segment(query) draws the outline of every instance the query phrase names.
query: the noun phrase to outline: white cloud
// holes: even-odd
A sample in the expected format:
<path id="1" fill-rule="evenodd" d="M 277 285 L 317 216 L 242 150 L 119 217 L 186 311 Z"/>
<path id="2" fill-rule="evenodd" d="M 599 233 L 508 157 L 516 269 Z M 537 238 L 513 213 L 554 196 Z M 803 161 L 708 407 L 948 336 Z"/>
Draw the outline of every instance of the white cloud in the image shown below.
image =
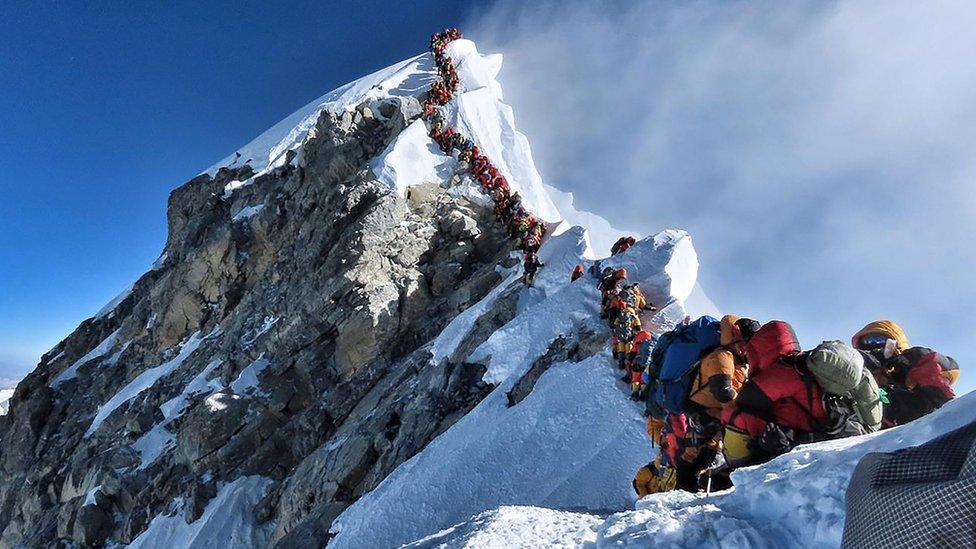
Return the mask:
<path id="1" fill-rule="evenodd" d="M 500 78 L 547 183 L 575 193 L 580 206 L 609 218 L 613 224 L 649 232 L 672 225 L 690 230 L 702 257 L 702 283 L 716 301 L 730 311 L 792 321 L 808 347 L 827 337 L 844 338 L 869 319 L 888 316 L 904 324 L 914 341 L 944 350 L 963 362 L 965 387 L 975 384 L 965 372 L 976 356 L 967 346 L 976 336 L 968 315 L 976 306 L 976 293 L 969 282 L 976 267 L 976 69 L 971 57 L 976 48 L 976 5 L 969 2 L 829 3 L 586 3 L 502 4 L 465 26 L 486 51 L 499 50 L 507 55 Z"/>

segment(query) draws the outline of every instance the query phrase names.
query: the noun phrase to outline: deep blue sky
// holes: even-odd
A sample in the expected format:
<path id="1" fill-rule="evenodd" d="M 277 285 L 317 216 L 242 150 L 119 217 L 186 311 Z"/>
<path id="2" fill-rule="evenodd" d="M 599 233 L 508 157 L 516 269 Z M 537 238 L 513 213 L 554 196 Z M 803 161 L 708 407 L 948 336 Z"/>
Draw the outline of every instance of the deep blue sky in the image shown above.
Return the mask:
<path id="1" fill-rule="evenodd" d="M 458 23 L 473 5 L 454 2 L 321 2 L 226 2 L 72 2 L 5 2 L 0 9 L 0 203 L 0 378 L 21 376 L 34 367 L 38 357 L 140 275 L 160 253 L 165 239 L 165 204 L 169 192 L 312 99 L 348 81 L 423 51 L 432 32 Z"/>

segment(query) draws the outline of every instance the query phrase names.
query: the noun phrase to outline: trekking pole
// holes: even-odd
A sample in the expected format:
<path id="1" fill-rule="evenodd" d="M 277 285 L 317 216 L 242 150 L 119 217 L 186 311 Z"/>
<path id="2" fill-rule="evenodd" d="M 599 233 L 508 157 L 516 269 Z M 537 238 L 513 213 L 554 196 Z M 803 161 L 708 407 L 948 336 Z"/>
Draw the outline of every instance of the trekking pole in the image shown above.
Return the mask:
<path id="1" fill-rule="evenodd" d="M 712 468 L 707 469 L 707 474 L 706 493 L 705 498 L 706 504 L 711 493 L 712 484 Z"/>

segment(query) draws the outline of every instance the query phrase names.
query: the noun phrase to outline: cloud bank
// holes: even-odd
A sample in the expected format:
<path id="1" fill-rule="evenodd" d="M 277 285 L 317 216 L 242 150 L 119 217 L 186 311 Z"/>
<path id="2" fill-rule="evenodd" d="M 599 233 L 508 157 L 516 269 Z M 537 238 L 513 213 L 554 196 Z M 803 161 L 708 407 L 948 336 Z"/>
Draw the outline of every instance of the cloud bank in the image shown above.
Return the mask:
<path id="1" fill-rule="evenodd" d="M 609 218 L 614 225 L 650 233 L 669 226 L 690 230 L 701 256 L 701 283 L 714 300 L 730 312 L 792 321 L 806 347 L 826 338 L 845 339 L 868 320 L 887 316 L 903 324 L 915 342 L 942 349 L 963 363 L 963 387 L 976 387 L 976 376 L 964 372 L 974 361 L 976 291 L 970 281 L 976 268 L 976 62 L 976 4 L 961 2 L 902 2 L 686 3 L 502 3 L 465 25 L 484 48 L 506 54 L 501 80 L 547 183 L 575 194 L 578 206 Z"/>

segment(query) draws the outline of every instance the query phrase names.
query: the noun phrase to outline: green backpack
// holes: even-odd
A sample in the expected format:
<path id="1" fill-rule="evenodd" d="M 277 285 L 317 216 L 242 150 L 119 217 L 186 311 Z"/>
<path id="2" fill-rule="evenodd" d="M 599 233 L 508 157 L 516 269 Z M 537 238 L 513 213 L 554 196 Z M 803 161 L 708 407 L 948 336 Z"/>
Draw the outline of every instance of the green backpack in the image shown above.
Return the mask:
<path id="1" fill-rule="evenodd" d="M 864 364 L 864 360 L 859 351 L 841 341 L 825 341 L 808 353 L 806 361 L 807 368 L 815 378 L 824 393 L 849 398 L 852 402 L 860 423 L 866 432 L 874 432 L 880 428 L 882 416 L 882 403 L 879 388 L 873 376 Z"/>

